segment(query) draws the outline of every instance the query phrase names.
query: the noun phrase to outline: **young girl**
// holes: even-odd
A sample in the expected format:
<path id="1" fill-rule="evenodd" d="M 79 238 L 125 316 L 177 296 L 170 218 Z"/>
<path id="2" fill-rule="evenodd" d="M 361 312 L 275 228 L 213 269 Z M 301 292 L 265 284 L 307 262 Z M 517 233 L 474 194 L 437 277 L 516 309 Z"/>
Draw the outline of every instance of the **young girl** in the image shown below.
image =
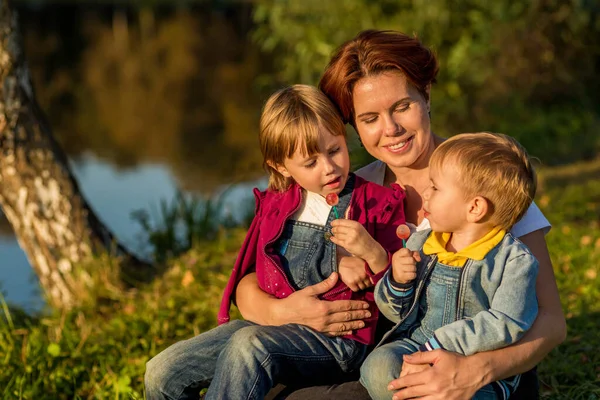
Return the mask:
<path id="1" fill-rule="evenodd" d="M 265 104 L 260 125 L 260 143 L 265 166 L 270 176 L 268 191 L 260 193 L 256 190 L 256 214 L 238 257 L 230 280 L 225 290 L 219 315 L 219 323 L 227 323 L 229 307 L 236 284 L 247 273 L 255 268 L 261 289 L 279 298 L 288 296 L 295 290 L 320 282 L 337 270 L 337 253 L 340 247 L 366 261 L 360 271 L 340 271 L 341 282 L 323 296 L 324 300 L 361 299 L 371 303 L 371 317 L 365 323 L 365 327 L 345 337 L 328 337 L 303 325 L 293 324 L 278 327 L 247 324 L 229 339 L 218 359 L 214 378 L 205 398 L 262 398 L 276 382 L 309 381 L 358 368 L 366 355 L 367 346 L 373 343 L 378 312 L 374 304 L 372 290 L 352 291 L 348 286 L 368 287 L 377 282 L 389 265 L 391 256 L 401 245 L 395 234 L 396 227 L 404 221 L 403 202 L 404 194 L 399 187 L 391 189 L 367 182 L 349 172 L 350 165 L 344 126 L 333 105 L 318 89 L 309 86 L 295 85 L 275 93 Z M 332 193 L 338 204 L 328 204 L 325 198 Z M 330 223 L 339 216 L 341 220 L 332 232 Z"/>
<path id="2" fill-rule="evenodd" d="M 349 172 L 350 165 L 344 125 L 336 109 L 324 94 L 314 87 L 295 85 L 274 93 L 265 104 L 260 122 L 260 142 L 265 167 L 269 174 L 269 188 L 263 192 L 256 191 L 256 214 L 238 256 L 230 279 L 225 289 L 218 317 L 220 326 L 199 336 L 171 346 L 149 362 L 146 375 L 146 394 L 148 398 L 197 398 L 199 390 L 210 385 L 204 399 L 261 399 L 276 383 L 297 384 L 329 382 L 359 368 L 367 353 L 367 346 L 373 344 L 378 312 L 374 302 L 372 287 L 387 270 L 393 253 L 402 246 L 395 233 L 396 228 L 405 221 L 403 205 L 404 193 L 398 185 L 388 189 L 366 181 Z M 320 282 L 338 272 L 341 280 L 321 298 L 327 300 L 363 300 L 369 304 L 370 317 L 365 320 L 362 328 L 344 336 L 330 337 L 303 325 L 262 326 L 246 320 L 229 321 L 229 310 L 237 284 L 247 273 L 255 271 L 262 291 L 278 298 L 287 297 L 295 291 Z M 366 261 L 359 267 L 338 269 L 337 257 L 346 251 Z M 203 355 L 194 363 L 186 362 L 190 352 Z"/>

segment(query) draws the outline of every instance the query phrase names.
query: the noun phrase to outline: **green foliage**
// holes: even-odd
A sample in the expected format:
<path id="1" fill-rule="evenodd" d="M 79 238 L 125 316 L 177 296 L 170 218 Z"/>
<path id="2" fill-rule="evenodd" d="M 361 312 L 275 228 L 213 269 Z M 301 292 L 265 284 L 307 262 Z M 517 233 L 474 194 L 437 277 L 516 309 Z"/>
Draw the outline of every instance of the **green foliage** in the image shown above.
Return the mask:
<path id="1" fill-rule="evenodd" d="M 439 79 L 432 92 L 432 119 L 435 132 L 446 137 L 459 132 L 470 132 L 478 130 L 499 131 L 515 136 L 548 165 L 592 158 L 600 151 L 599 127 L 600 79 L 595 71 L 600 54 L 600 20 L 594 2 L 570 1 L 540 1 L 517 3 L 508 0 L 496 1 L 466 0 L 458 2 L 414 0 L 350 0 L 339 3 L 316 0 L 289 1 L 259 0 L 254 15 L 256 26 L 254 37 L 264 51 L 272 52 L 279 65 L 278 81 L 316 84 L 334 49 L 360 31 L 369 28 L 392 29 L 415 35 L 436 51 L 440 65 Z"/>

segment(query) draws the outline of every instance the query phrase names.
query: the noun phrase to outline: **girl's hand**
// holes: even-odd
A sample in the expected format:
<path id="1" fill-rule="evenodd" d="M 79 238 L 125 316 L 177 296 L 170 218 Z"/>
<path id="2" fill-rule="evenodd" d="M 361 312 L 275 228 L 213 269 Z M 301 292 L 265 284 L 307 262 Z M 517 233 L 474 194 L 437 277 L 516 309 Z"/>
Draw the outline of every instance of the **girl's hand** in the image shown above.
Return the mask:
<path id="1" fill-rule="evenodd" d="M 374 285 L 373 284 L 369 276 L 365 270 L 365 262 L 364 260 L 350 255 L 344 250 L 339 247 L 337 248 L 342 250 L 338 252 L 338 269 L 340 278 L 351 290 L 355 292 L 366 289 Z"/>
<path id="2" fill-rule="evenodd" d="M 416 367 L 425 367 L 422 371 L 403 375 L 397 379 L 390 382 L 389 389 L 398 391 L 392 396 L 393 400 L 418 398 L 430 400 L 437 399 L 441 400 L 445 399 L 454 400 L 471 399 L 479 389 L 485 385 L 484 378 L 481 373 L 484 369 L 482 365 L 472 365 L 476 359 L 439 349 L 426 352 L 418 352 L 408 356 L 404 356 L 404 364 L 409 363 Z"/>
<path id="3" fill-rule="evenodd" d="M 400 248 L 392 257 L 392 272 L 393 278 L 396 282 L 404 284 L 413 281 L 416 277 L 417 274 L 416 263 L 421 260 L 419 252 L 410 250 L 406 248 Z"/>
<path id="4" fill-rule="evenodd" d="M 319 295 L 325 293 L 335 286 L 340 276 L 334 272 L 329 278 L 319 283 L 294 292 L 286 298 L 275 300 L 279 303 L 277 320 L 279 325 L 290 323 L 296 323 L 306 325 L 317 331 L 333 336 L 340 336 L 349 334 L 365 325 L 363 319 L 371 317 L 368 302 L 357 300 L 341 300 L 329 301 L 318 299 Z"/>
<path id="5" fill-rule="evenodd" d="M 379 243 L 373 238 L 359 222 L 347 219 L 336 219 L 331 223 L 332 229 L 331 231 L 333 235 L 330 240 L 337 245 L 342 247 L 353 255 L 366 261 L 373 272 L 376 273 L 386 268 L 388 264 L 388 257 L 387 253 Z"/>

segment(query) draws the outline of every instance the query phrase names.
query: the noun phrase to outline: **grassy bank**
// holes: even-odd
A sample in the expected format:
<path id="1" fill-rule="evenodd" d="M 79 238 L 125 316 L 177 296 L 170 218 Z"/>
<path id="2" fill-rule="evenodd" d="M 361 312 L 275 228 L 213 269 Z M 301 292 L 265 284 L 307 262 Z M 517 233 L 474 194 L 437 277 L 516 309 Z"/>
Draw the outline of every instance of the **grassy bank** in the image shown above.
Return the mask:
<path id="1" fill-rule="evenodd" d="M 50 311 L 41 317 L 28 315 L 3 303 L 0 315 L 0 397 L 9 399 L 134 398 L 143 398 L 143 376 L 146 361 L 173 342 L 190 337 L 213 327 L 220 296 L 244 234 L 242 229 L 229 229 L 219 233 L 212 242 L 198 243 L 188 252 L 168 262 L 169 268 L 161 278 L 135 292 L 126 294 L 117 290 L 105 290 L 83 307 L 67 312 Z M 548 239 L 564 310 L 568 318 L 568 339 L 552 352 L 540 366 L 543 398 L 552 399 L 600 399 L 600 303 L 600 184 L 593 178 L 600 175 L 600 162 L 542 171 L 538 204 L 554 225 Z M 98 260 L 95 270 L 99 280 L 111 274 L 106 262 Z"/>

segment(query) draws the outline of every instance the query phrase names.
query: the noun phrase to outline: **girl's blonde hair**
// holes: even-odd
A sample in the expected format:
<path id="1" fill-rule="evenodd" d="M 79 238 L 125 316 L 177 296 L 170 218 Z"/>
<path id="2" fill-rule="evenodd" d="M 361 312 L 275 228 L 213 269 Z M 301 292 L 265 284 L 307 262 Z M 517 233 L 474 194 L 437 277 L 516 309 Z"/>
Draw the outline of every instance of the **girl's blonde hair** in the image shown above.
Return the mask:
<path id="1" fill-rule="evenodd" d="M 282 191 L 286 190 L 292 182 L 291 178 L 284 177 L 275 167 L 283 165 L 285 160 L 292 157 L 298 148 L 305 156 L 311 156 L 319 151 L 318 142 L 321 128 L 336 136 L 341 135 L 346 136 L 345 127 L 339 114 L 335 107 L 331 102 L 321 91 L 314 87 L 306 85 L 294 85 L 275 92 L 266 102 L 261 115 L 259 136 L 260 146 L 263 157 L 263 166 L 269 175 L 269 188 L 273 190 Z"/>
<path id="2" fill-rule="evenodd" d="M 513 138 L 503 134 L 482 132 L 480 133 L 468 133 L 456 135 L 445 141 L 434 151 L 430 161 L 430 167 L 439 170 L 443 168 L 456 168 L 459 174 L 459 182 L 467 201 L 476 196 L 483 196 L 491 205 L 491 221 L 496 225 L 508 230 L 521 219 L 534 199 L 537 184 L 535 172 L 525 148 Z"/>

